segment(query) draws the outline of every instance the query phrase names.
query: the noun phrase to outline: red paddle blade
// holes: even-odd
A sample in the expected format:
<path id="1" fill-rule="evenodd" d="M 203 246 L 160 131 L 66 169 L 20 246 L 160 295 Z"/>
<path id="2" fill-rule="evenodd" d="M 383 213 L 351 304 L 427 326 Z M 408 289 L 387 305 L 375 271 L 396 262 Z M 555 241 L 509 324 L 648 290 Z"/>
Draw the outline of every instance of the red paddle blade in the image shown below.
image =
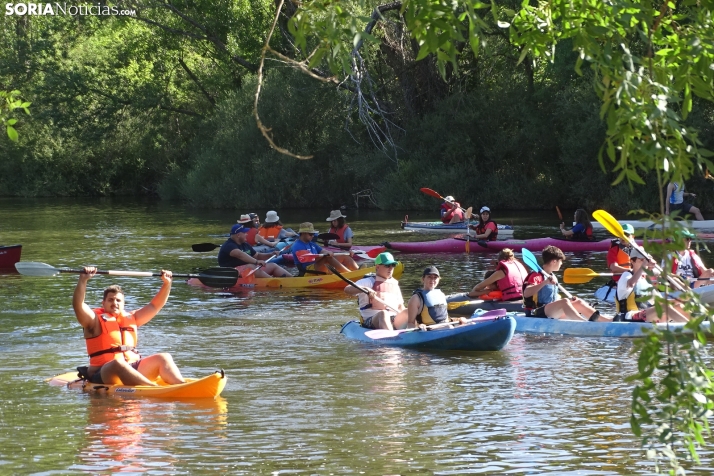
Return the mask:
<path id="1" fill-rule="evenodd" d="M 305 253 L 298 256 L 298 261 L 301 263 L 309 263 L 314 261 L 322 255 L 316 254 Z"/>
<path id="2" fill-rule="evenodd" d="M 378 247 L 370 250 L 366 252 L 360 252 L 360 254 L 365 254 L 371 258 L 375 258 L 381 253 L 386 251 L 386 247 L 381 246 L 383 247 Z"/>
<path id="3" fill-rule="evenodd" d="M 420 188 L 420 191 L 435 198 L 442 199 L 444 198 L 440 195 L 440 194 L 433 190 L 425 187 L 424 188 Z"/>

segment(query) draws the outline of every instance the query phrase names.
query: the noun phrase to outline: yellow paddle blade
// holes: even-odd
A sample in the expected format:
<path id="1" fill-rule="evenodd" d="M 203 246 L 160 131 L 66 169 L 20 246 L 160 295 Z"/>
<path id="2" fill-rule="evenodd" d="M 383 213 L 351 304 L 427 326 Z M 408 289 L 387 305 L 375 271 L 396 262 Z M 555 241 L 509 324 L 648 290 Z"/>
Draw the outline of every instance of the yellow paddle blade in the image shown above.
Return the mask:
<path id="1" fill-rule="evenodd" d="M 447 310 L 453 310 L 460 307 L 467 305 L 471 302 L 469 301 L 461 301 L 459 302 L 451 302 L 447 303 Z"/>
<path id="2" fill-rule="evenodd" d="M 600 276 L 600 274 L 590 269 L 586 268 L 568 268 L 564 270 L 563 279 L 564 283 L 569 284 L 581 284 L 586 283 L 590 281 L 594 278 Z"/>
<path id="3" fill-rule="evenodd" d="M 611 215 L 607 212 L 603 210 L 597 210 L 593 212 L 593 217 L 611 233 L 617 237 L 628 242 L 630 241 L 625 237 L 624 231 L 620 223 Z"/>

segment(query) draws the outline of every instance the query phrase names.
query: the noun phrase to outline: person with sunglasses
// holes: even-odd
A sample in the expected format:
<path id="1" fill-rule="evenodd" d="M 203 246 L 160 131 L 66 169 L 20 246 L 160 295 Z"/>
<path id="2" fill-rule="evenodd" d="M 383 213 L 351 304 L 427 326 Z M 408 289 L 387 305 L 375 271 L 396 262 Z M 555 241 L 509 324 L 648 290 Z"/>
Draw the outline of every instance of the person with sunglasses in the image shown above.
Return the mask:
<path id="1" fill-rule="evenodd" d="M 659 322 L 660 319 L 654 306 L 652 297 L 658 294 L 648 280 L 644 270 L 654 268 L 655 263 L 633 247 L 629 251 L 630 261 L 632 269 L 624 272 L 618 281 L 615 301 L 616 313 L 613 319 L 614 322 Z M 686 322 L 690 319 L 688 315 L 677 303 L 672 302 L 666 307 L 667 313 L 666 317 L 671 322 Z M 650 300 L 644 300 L 644 296 L 650 296 Z"/>
<path id="2" fill-rule="evenodd" d="M 375 262 L 376 272 L 374 276 L 366 276 L 355 283 L 370 292 L 367 294 L 351 285 L 344 288 L 345 293 L 353 296 L 357 296 L 359 308 L 361 325 L 366 328 L 373 329 L 402 329 L 406 327 L 408 318 L 406 309 L 398 281 L 392 275 L 397 262 L 389 252 L 383 252 L 376 257 Z"/>
<path id="3" fill-rule="evenodd" d="M 678 275 L 689 283 L 692 288 L 700 287 L 708 282 L 704 279 L 700 280 L 697 278 L 710 278 L 714 277 L 714 269 L 706 267 L 701 258 L 691 247 L 692 240 L 697 237 L 687 229 L 683 228 L 675 233 L 684 238 L 685 244 L 685 249 L 676 252 L 673 257 L 672 264 L 672 273 Z"/>

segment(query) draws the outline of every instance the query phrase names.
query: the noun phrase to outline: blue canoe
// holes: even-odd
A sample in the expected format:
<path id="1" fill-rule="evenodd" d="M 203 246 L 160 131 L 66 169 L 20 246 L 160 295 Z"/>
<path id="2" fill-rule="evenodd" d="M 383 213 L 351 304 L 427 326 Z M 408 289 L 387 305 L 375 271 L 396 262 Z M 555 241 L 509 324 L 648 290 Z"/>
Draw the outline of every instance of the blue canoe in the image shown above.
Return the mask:
<path id="1" fill-rule="evenodd" d="M 502 317 L 495 319 L 469 323 L 451 328 L 446 328 L 423 331 L 404 332 L 392 337 L 373 339 L 364 334 L 371 329 L 363 328 L 358 321 L 351 321 L 342 326 L 341 333 L 348 338 L 373 344 L 424 350 L 492 351 L 499 350 L 506 346 L 513 336 L 516 328 L 516 321 L 510 317 Z"/>
<path id="2" fill-rule="evenodd" d="M 618 322 L 596 322 L 563 320 L 543 318 L 526 317 L 522 314 L 508 314 L 516 321 L 516 332 L 539 335 L 558 335 L 580 337 L 601 337 L 634 338 L 644 337 L 647 331 L 652 329 L 656 326 L 663 329 L 667 326 L 663 323 L 656 324 L 646 323 Z M 669 330 L 683 329 L 685 323 L 669 323 Z M 702 326 L 708 328 L 708 322 Z"/>

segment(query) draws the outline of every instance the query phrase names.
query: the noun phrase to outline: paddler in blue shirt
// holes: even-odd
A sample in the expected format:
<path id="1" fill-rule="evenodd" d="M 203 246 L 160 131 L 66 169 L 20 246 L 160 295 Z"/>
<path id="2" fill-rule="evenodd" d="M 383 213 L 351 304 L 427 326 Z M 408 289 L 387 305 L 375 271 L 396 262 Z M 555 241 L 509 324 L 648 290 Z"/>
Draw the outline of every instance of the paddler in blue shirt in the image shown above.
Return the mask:
<path id="1" fill-rule="evenodd" d="M 424 331 L 430 325 L 445 323 L 450 321 L 448 314 L 446 297 L 442 291 L 437 288 L 440 280 L 440 274 L 436 266 L 429 266 L 423 270 L 422 279 L 422 288 L 415 290 L 407 305 L 408 317 L 407 324 L 407 328 L 411 328 L 418 327 Z M 457 322 L 466 323 L 466 318 L 459 318 Z"/>
<path id="2" fill-rule="evenodd" d="M 308 268 L 312 264 L 311 269 L 322 274 L 330 274 L 326 265 L 330 265 L 340 272 L 343 273 L 359 269 L 359 265 L 352 259 L 352 253 L 343 255 L 335 255 L 331 252 L 324 249 L 312 241 L 315 233 L 312 222 L 305 222 L 300 225 L 298 232 L 299 238 L 292 246 L 291 250 L 295 264 L 300 271 L 300 275 L 304 275 Z M 324 255 L 322 257 L 301 262 L 300 257 L 307 254 L 316 255 Z"/>

